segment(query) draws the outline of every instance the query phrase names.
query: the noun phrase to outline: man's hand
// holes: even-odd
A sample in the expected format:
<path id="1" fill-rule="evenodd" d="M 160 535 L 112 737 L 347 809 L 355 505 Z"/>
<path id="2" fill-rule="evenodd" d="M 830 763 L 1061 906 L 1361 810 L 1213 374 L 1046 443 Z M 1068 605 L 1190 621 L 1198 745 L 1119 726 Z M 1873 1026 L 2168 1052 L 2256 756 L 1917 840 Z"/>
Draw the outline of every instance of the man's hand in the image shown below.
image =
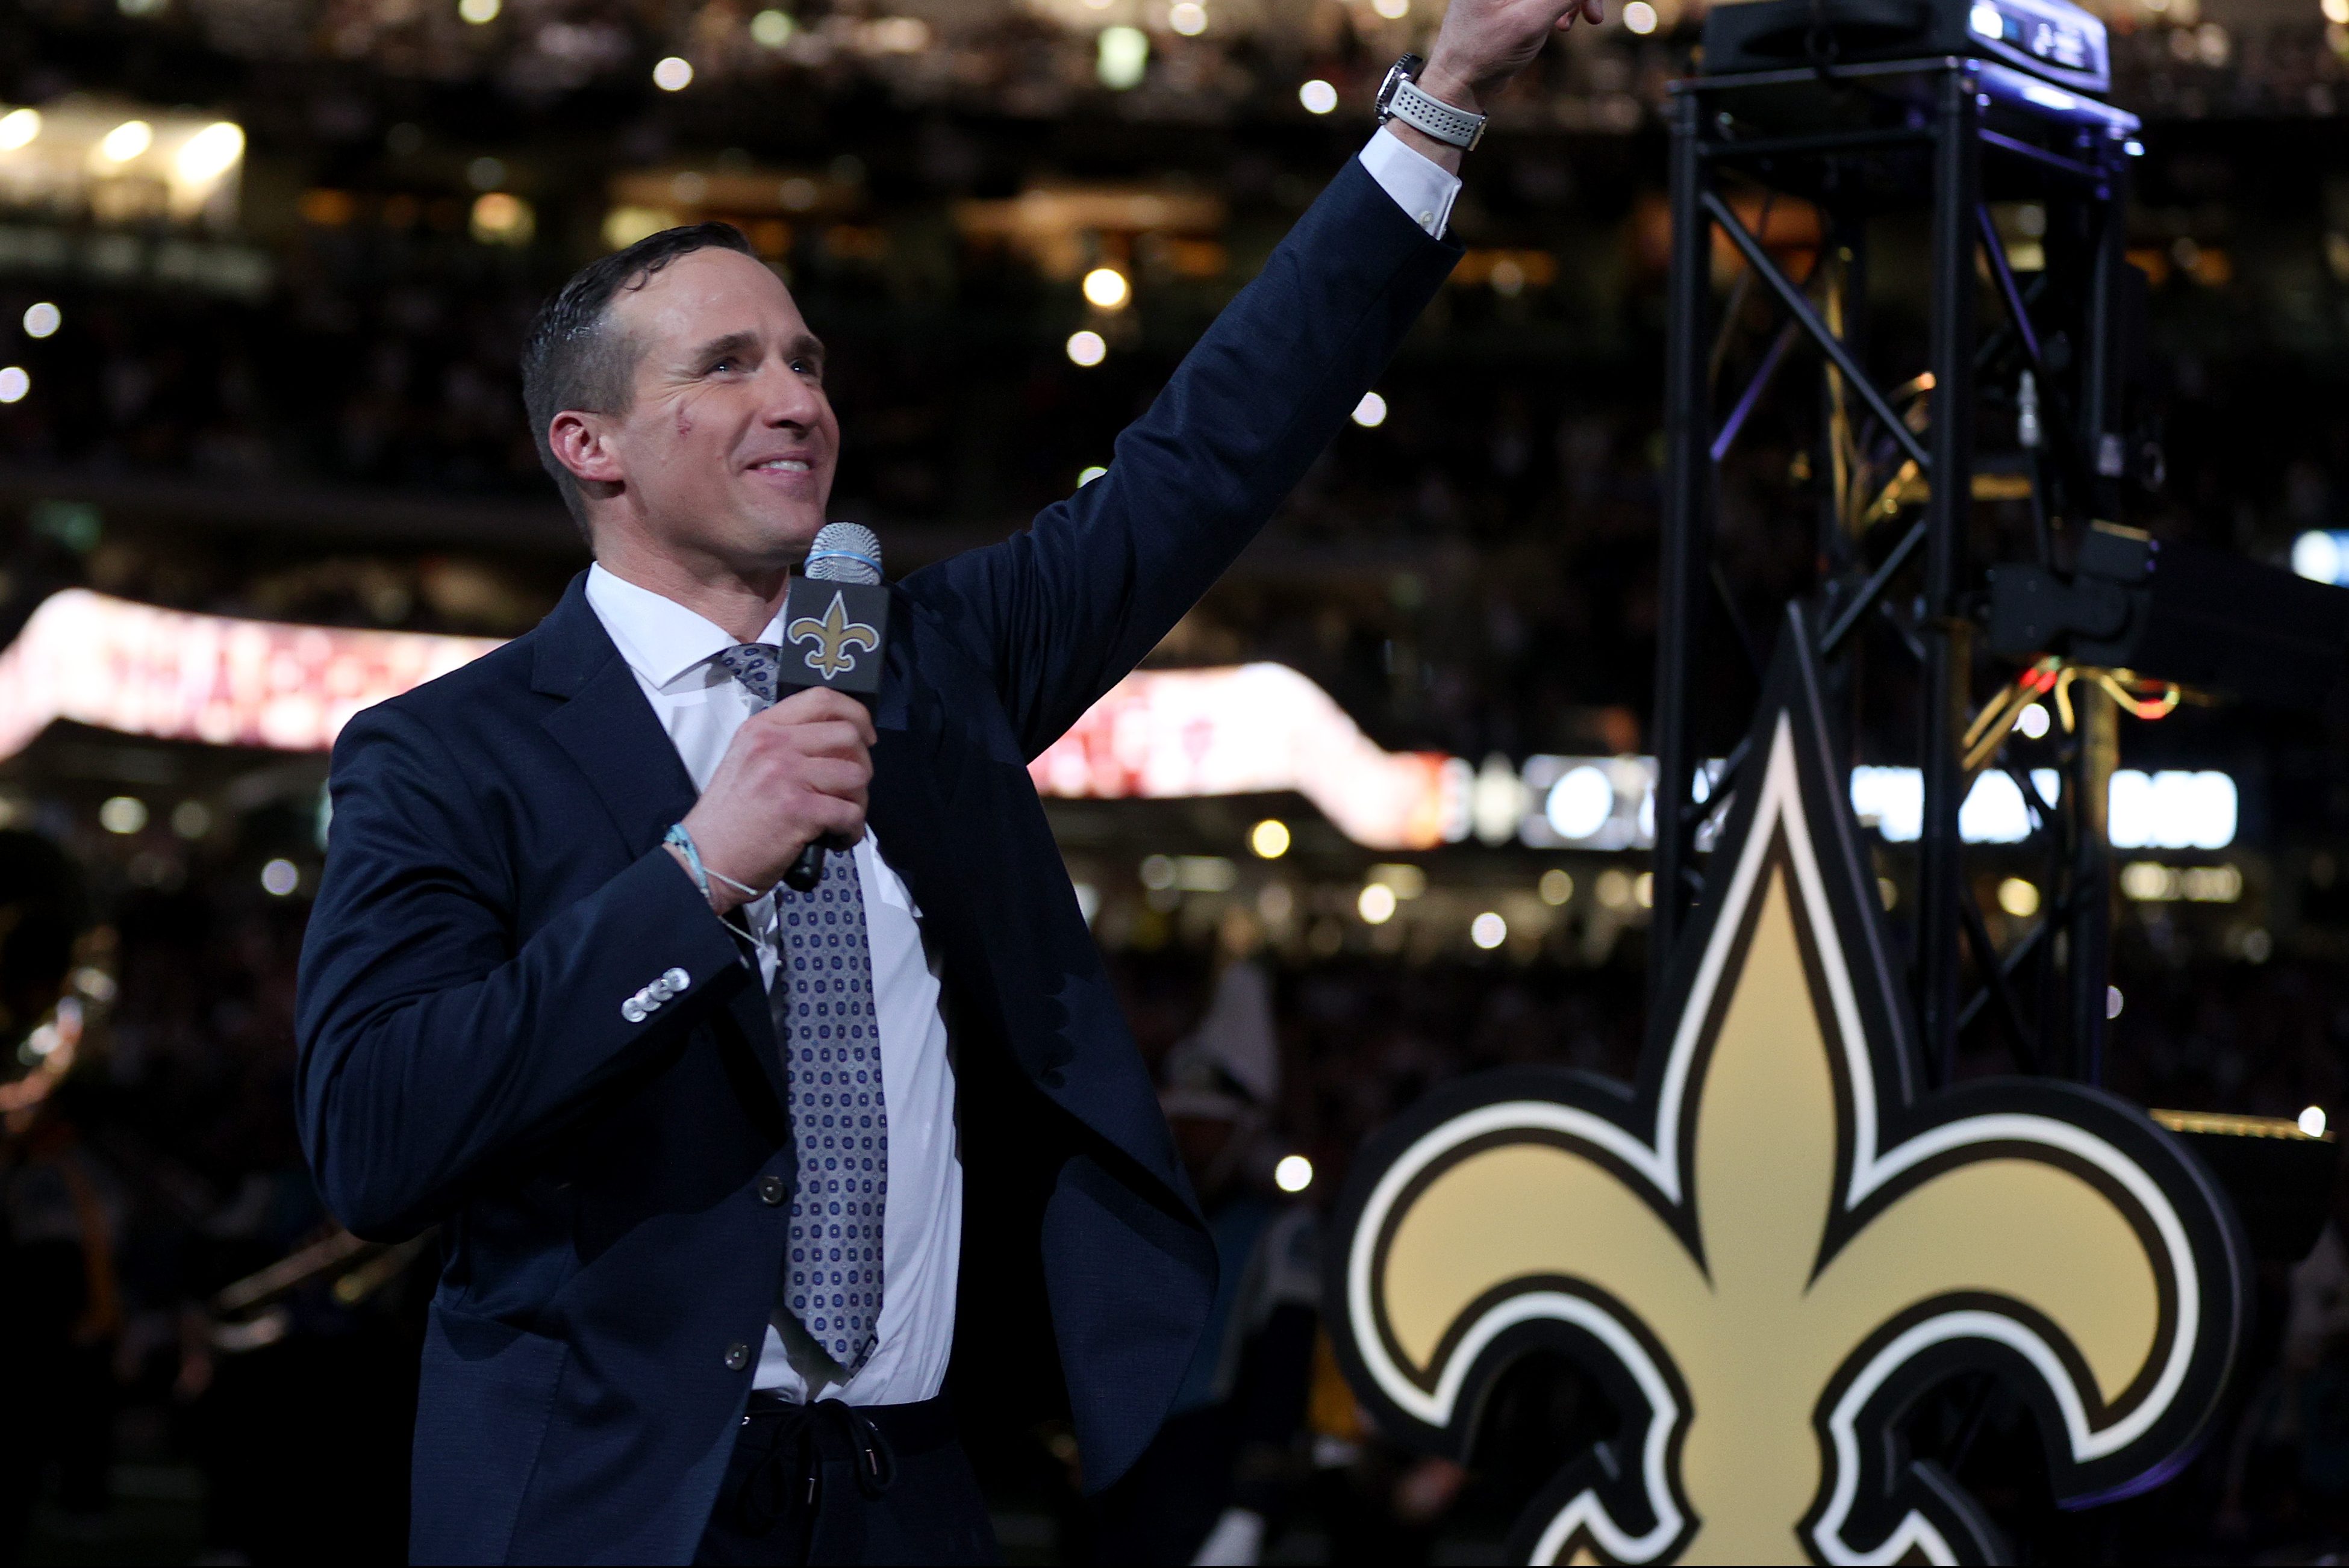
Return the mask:
<path id="1" fill-rule="evenodd" d="M 1603 19 L 1604 0 L 1452 0 L 1418 83 L 1423 90 L 1445 103 L 1474 113 L 1485 112 L 1486 98 L 1533 61 L 1552 32 L 1567 33 L 1579 17 L 1596 25 Z"/>
<path id="2" fill-rule="evenodd" d="M 683 820 L 710 875 L 710 901 L 721 915 L 750 898 L 721 877 L 761 891 L 773 886 L 811 841 L 831 832 L 853 842 L 863 838 L 874 732 L 870 714 L 859 701 L 827 687 L 804 689 L 743 722 L 695 808 Z"/>

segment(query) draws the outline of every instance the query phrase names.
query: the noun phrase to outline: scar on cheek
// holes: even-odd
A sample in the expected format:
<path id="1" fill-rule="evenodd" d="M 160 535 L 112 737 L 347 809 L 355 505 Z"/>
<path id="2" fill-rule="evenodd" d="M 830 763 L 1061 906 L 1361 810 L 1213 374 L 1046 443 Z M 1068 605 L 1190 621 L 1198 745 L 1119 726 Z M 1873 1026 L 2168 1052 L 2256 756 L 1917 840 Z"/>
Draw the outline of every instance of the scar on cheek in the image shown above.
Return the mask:
<path id="1" fill-rule="evenodd" d="M 680 405 L 676 413 L 676 432 L 681 438 L 689 434 L 693 424 L 688 408 Z"/>

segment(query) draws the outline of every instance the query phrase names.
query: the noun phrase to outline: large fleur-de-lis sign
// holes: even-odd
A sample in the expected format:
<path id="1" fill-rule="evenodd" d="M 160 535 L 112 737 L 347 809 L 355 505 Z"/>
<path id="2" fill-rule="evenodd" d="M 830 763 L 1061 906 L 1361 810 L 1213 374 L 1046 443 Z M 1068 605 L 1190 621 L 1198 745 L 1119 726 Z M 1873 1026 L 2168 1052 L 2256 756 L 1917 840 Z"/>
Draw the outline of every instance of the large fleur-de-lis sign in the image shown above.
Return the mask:
<path id="1" fill-rule="evenodd" d="M 1996 1562 L 1999 1533 L 1946 1472 L 1903 1451 L 1900 1418 L 1924 1391 L 1962 1370 L 1995 1371 L 2034 1408 L 2056 1498 L 2075 1506 L 2150 1487 L 2176 1470 L 2203 1433 L 2246 1329 L 2248 1260 L 2231 1209 L 2197 1161 L 2141 1110 L 2099 1091 L 2046 1079 L 1988 1079 L 1928 1094 L 1882 928 L 1876 882 L 1829 749 L 1804 620 L 1790 615 L 1673 990 L 1677 1015 L 1657 1029 L 1636 1088 L 1557 1069 L 1517 1069 L 1464 1081 L 1425 1102 L 1372 1142 L 1341 1201 L 1329 1288 L 1334 1336 L 1355 1388 L 1388 1431 L 1464 1460 L 1494 1379 L 1529 1348 L 1559 1347 L 1599 1378 L 1623 1416 L 1619 1435 L 1574 1464 L 1532 1503 L 1511 1545 L 1517 1562 Z"/>

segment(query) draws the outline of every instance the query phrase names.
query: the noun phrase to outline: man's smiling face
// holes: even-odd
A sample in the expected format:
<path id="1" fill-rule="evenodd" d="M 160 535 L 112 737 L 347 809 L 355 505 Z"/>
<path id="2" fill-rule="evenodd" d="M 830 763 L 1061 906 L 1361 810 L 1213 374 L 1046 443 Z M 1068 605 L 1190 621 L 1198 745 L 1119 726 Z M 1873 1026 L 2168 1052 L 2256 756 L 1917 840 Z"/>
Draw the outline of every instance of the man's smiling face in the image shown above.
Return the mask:
<path id="1" fill-rule="evenodd" d="M 605 439 L 620 475 L 621 500 L 644 532 L 683 552 L 706 556 L 741 571 L 773 570 L 802 559 L 823 521 L 840 445 L 837 421 L 823 385 L 823 353 L 784 284 L 763 263 L 737 252 L 711 247 L 679 256 L 612 300 L 603 330 L 626 338 L 636 356 L 631 405 L 624 414 L 602 416 Z"/>

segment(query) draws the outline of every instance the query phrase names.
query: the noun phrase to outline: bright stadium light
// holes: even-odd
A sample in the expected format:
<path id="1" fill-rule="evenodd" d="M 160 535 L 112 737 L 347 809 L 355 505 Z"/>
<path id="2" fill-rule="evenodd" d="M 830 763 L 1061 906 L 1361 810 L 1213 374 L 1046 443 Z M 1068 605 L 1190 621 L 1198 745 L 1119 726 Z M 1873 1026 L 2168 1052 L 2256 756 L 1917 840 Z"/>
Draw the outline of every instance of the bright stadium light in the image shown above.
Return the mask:
<path id="1" fill-rule="evenodd" d="M 1632 0 L 1623 10 L 1623 25 L 1627 30 L 1636 35 L 1648 35 L 1654 32 L 1659 23 L 1659 16 L 1653 6 L 1645 0 Z"/>
<path id="2" fill-rule="evenodd" d="M 290 861 L 281 857 L 268 861 L 262 869 L 260 879 L 264 892 L 274 897 L 285 897 L 293 893 L 299 885 L 299 870 Z"/>
<path id="3" fill-rule="evenodd" d="M 2165 770 L 2150 774 L 2127 769 L 2116 771 L 2110 782 L 2108 828 L 2111 844 L 2121 849 L 2224 849 L 2231 844 L 2239 829 L 2240 798 L 2235 779 L 2220 770 Z M 1867 766 L 1852 769 L 1849 795 L 1856 813 L 1888 842 L 1914 842 L 1921 830 L 1923 787 L 1915 769 Z M 1978 777 L 1960 811 L 1961 836 L 1967 842 L 2018 843 L 2031 834 L 2032 817 L 2021 789 L 2009 774 L 1986 772 Z M 2027 779 L 2044 804 L 2051 807 L 2059 797 L 2059 781 L 2054 769 L 2033 769 Z"/>
<path id="4" fill-rule="evenodd" d="M 98 150 L 103 160 L 118 164 L 132 160 L 143 154 L 153 142 L 153 129 L 148 121 L 134 119 L 117 124 L 99 142 Z"/>
<path id="5" fill-rule="evenodd" d="M 1128 26 L 1105 27 L 1097 40 L 1096 75 L 1103 86 L 1112 90 L 1124 91 L 1138 86 L 1145 75 L 1149 51 L 1148 36 L 1140 28 Z"/>
<path id="6" fill-rule="evenodd" d="M 1266 860 L 1276 860 L 1286 854 L 1292 844 L 1291 832 L 1285 822 L 1278 819 L 1266 819 L 1257 823 L 1251 830 L 1249 840 L 1251 849 L 1257 857 Z"/>
<path id="7" fill-rule="evenodd" d="M 2239 796 L 2233 779 L 2220 771 L 2163 770 L 2149 774 L 2135 769 L 2119 769 L 2113 774 L 2108 800 L 2108 838 L 2116 848 L 2222 849 L 2232 843 L 2238 827 Z"/>
<path id="8" fill-rule="evenodd" d="M 694 78 L 694 71 L 691 64 L 681 57 L 672 56 L 661 59 L 653 68 L 652 78 L 657 88 L 667 92 L 678 92 L 689 86 Z"/>
<path id="9" fill-rule="evenodd" d="M 1586 840 L 1597 834 L 1613 815 L 1616 800 L 1614 785 L 1602 769 L 1594 765 L 1587 764 L 1571 769 L 1550 788 L 1543 811 L 1551 830 L 1563 840 Z"/>
<path id="10" fill-rule="evenodd" d="M 1097 308 L 1113 312 L 1123 309 L 1131 299 L 1131 286 L 1125 275 L 1113 267 L 1102 266 L 1090 271 L 1082 279 L 1081 289 L 1086 300 Z"/>
<path id="11" fill-rule="evenodd" d="M 1996 891 L 1997 903 L 2005 913 L 2017 918 L 2028 918 L 2038 911 L 2041 902 L 2040 892 L 2034 883 L 2019 877 L 2009 877 L 2000 882 Z"/>
<path id="12" fill-rule="evenodd" d="M 2327 1113 L 2322 1106 L 2309 1105 L 2297 1117 L 2297 1125 L 2303 1135 L 2311 1139 L 2321 1139 L 2324 1136 L 2328 1124 Z"/>
<path id="13" fill-rule="evenodd" d="M 1314 1178 L 1314 1171 L 1310 1160 L 1300 1154 L 1291 1154 L 1282 1158 L 1275 1166 L 1274 1176 L 1276 1184 L 1283 1192 L 1300 1193 L 1309 1187 Z"/>
<path id="14" fill-rule="evenodd" d="M 218 179 L 239 162 L 245 148 L 245 135 L 234 122 L 218 121 L 205 127 L 183 144 L 175 160 L 175 170 L 181 179 L 192 184 Z"/>
<path id="15" fill-rule="evenodd" d="M 1505 918 L 1496 912 L 1487 911 L 1480 913 L 1472 922 L 1470 931 L 1471 941 L 1479 948 L 1487 951 L 1499 947 L 1507 937 L 1507 926 Z"/>
<path id="16" fill-rule="evenodd" d="M 0 151 L 15 150 L 28 145 L 39 136 L 42 126 L 42 117 L 37 110 L 28 108 L 21 108 L 0 116 Z"/>
<path id="17" fill-rule="evenodd" d="M 482 26 L 494 20 L 502 12 L 502 0 L 459 0 L 458 10 L 460 18 L 469 25 Z"/>
<path id="18" fill-rule="evenodd" d="M 753 41 L 763 47 L 771 49 L 780 48 L 787 44 L 797 29 L 795 19 L 786 12 L 775 9 L 759 11 L 750 20 L 750 30 Z"/>
<path id="19" fill-rule="evenodd" d="M 1850 780 L 1850 800 L 1855 812 L 1866 825 L 1872 823 L 1885 841 L 1891 842 L 1915 841 L 1922 828 L 1922 776 L 1914 769 L 1863 765 L 1853 769 Z"/>
<path id="20" fill-rule="evenodd" d="M 1102 363 L 1106 356 L 1106 343 L 1100 334 L 1088 329 L 1073 333 L 1066 341 L 1065 351 L 1069 359 L 1080 367 L 1093 367 Z"/>
<path id="21" fill-rule="evenodd" d="M 1398 901 L 1394 890 L 1383 883 L 1373 882 L 1366 885 L 1361 889 L 1357 901 L 1358 914 L 1367 924 L 1382 925 L 1395 914 Z"/>
<path id="22" fill-rule="evenodd" d="M 1996 771 L 1987 771 L 1977 777 L 1960 808 L 1960 833 L 1965 842 L 2018 843 L 2029 836 L 2032 819 L 2021 790 L 2010 775 Z"/>
<path id="23" fill-rule="evenodd" d="M 1174 31 L 1185 36 L 1198 36 L 1208 28 L 1208 16 L 1206 7 L 1196 0 L 1179 0 L 1168 13 L 1168 24 Z"/>
<path id="24" fill-rule="evenodd" d="M 2331 584 L 2341 584 L 2344 579 L 2344 569 L 2349 567 L 2349 535 L 2338 531 L 2307 531 L 2295 537 L 2291 554 L 2291 566 L 2295 574 L 2313 581 Z"/>
<path id="25" fill-rule="evenodd" d="M 1311 114 L 1321 116 L 1333 112 L 1339 101 L 1339 95 L 1334 86 L 1326 80 L 1316 78 L 1306 81 L 1299 87 L 1299 95 L 1301 105 Z"/>
<path id="26" fill-rule="evenodd" d="M 22 400 L 29 393 L 30 380 L 28 373 L 21 366 L 11 366 L 0 368 L 0 404 L 14 404 Z"/>
<path id="27" fill-rule="evenodd" d="M 1388 414 L 1388 402 L 1379 394 L 1374 391 L 1365 393 L 1352 412 L 1351 419 L 1359 426 L 1368 428 L 1376 428 L 1384 422 Z"/>

